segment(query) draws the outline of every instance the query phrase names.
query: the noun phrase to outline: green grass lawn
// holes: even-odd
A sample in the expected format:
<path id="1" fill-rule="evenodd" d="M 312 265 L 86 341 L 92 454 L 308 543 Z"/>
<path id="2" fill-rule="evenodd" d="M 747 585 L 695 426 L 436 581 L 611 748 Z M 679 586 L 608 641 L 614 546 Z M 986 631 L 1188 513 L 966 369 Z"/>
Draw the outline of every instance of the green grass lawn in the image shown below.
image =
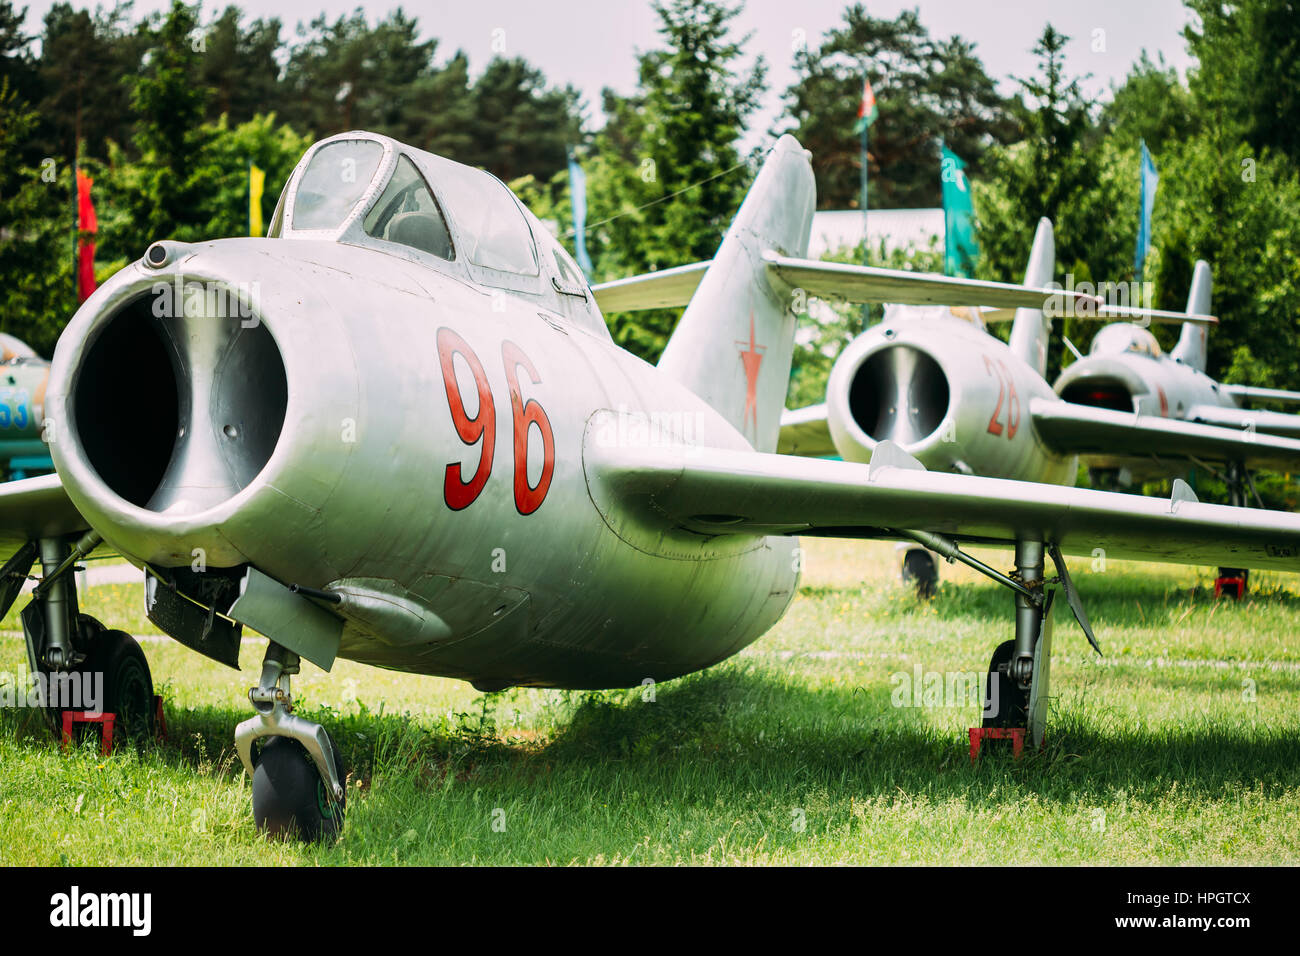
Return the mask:
<path id="1" fill-rule="evenodd" d="M 1106 656 L 1093 655 L 1062 601 L 1056 615 L 1053 680 L 1056 707 L 1045 750 L 1017 762 L 996 750 L 974 768 L 968 763 L 966 728 L 978 722 L 977 706 L 896 707 L 891 700 L 898 673 L 983 671 L 994 646 L 1011 635 L 1011 595 L 961 568 L 946 566 L 939 596 L 923 605 L 897 584 L 893 544 L 808 541 L 804 585 L 785 619 L 766 637 L 723 665 L 652 689 L 594 693 L 521 690 L 485 696 L 457 681 L 393 674 L 341 661 L 329 675 L 307 664 L 293 684 L 300 711 L 327 724 L 349 767 L 347 827 L 336 845 L 308 846 L 268 842 L 252 826 L 249 784 L 234 753 L 232 727 L 252 713 L 244 697 L 261 661 L 261 642 L 247 642 L 239 675 L 164 639 L 144 643 L 165 708 L 170 738 L 142 755 L 122 750 L 104 759 L 92 744 L 63 756 L 32 711 L 7 708 L 0 717 L 0 864 L 24 864 L 893 863 L 1296 863 L 1300 857 L 1300 577 L 1255 574 L 1249 601 L 1215 602 L 1211 571 L 1113 563 L 1102 573 L 1077 560 L 1076 578 Z M 157 633 L 143 618 L 140 584 L 92 588 L 86 610 L 139 636 Z M 13 614 L 0 625 L 0 670 L 13 671 L 26 658 Z M 1009 555 L 992 553 L 994 566 L 1009 567 Z"/>

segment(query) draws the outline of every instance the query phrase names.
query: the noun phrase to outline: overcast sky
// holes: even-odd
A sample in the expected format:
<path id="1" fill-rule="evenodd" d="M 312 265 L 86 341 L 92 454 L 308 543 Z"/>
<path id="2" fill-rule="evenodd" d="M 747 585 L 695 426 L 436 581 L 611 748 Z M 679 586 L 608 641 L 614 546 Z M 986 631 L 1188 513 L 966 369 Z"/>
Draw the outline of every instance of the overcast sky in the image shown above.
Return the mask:
<path id="1" fill-rule="evenodd" d="M 293 39 L 296 27 L 324 11 L 333 19 L 361 6 L 374 20 L 399 6 L 418 19 L 424 36 L 438 38 L 440 62 L 458 47 L 467 53 L 473 73 L 480 71 L 503 40 L 506 54 L 522 56 L 543 70 L 551 83 L 571 83 L 585 94 L 589 126 L 600 126 L 599 93 L 605 85 L 626 93 L 636 85 L 635 52 L 658 46 L 657 21 L 648 0 L 418 0 L 402 4 L 385 0 L 245 0 L 238 4 L 252 18 L 279 17 L 285 25 L 284 36 Z M 1178 0 L 874 0 L 866 5 L 872 16 L 893 18 L 902 10 L 919 6 L 922 20 L 934 37 L 958 35 L 974 43 L 988 73 L 1003 82 L 1005 93 L 1016 89 L 1010 78 L 1032 75 L 1035 64 L 1031 49 L 1047 21 L 1073 39 L 1067 50 L 1067 70 L 1072 74 L 1092 74 L 1084 89 L 1097 96 L 1122 80 L 1143 49 L 1184 71 L 1190 62 L 1180 33 L 1189 16 Z M 849 0 L 749 0 L 735 24 L 739 33 L 752 33 L 746 53 L 763 55 L 769 67 L 769 89 L 762 113 L 753 121 L 750 142 L 760 141 L 782 113 L 781 93 L 793 81 L 792 46 L 802 34 L 812 44 L 841 20 Z M 28 0 L 28 30 L 34 33 L 53 0 Z M 136 0 L 136 14 L 169 8 L 169 0 Z M 204 20 L 212 18 L 226 3 L 204 3 Z M 92 7 L 96 4 L 72 0 L 73 7 Z"/>

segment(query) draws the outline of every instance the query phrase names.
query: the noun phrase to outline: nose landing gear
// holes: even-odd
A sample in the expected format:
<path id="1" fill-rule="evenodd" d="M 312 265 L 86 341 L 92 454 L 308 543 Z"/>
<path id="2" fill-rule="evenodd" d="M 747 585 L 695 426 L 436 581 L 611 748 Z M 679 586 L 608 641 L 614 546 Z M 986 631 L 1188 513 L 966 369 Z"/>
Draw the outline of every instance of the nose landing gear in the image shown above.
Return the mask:
<path id="1" fill-rule="evenodd" d="M 338 749 L 323 726 L 293 714 L 289 677 L 299 672 L 300 656 L 273 642 L 267 648 L 259 684 L 249 690 L 249 698 L 258 714 L 238 725 L 235 733 L 236 749 L 253 782 L 253 811 L 258 828 L 275 838 L 297 838 L 310 841 L 333 839 L 341 830 L 345 808 L 345 774 Z M 256 740 L 267 738 L 258 751 L 253 751 Z"/>

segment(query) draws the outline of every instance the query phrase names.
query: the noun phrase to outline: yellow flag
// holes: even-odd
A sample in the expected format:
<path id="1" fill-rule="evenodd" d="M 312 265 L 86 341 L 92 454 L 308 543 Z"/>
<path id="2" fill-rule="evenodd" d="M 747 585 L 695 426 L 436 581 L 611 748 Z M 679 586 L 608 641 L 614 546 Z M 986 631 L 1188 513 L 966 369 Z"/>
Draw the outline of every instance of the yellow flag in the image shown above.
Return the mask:
<path id="1" fill-rule="evenodd" d="M 264 235 L 264 228 L 262 210 L 262 203 L 265 175 L 264 171 L 250 163 L 249 168 L 249 235 L 259 237 Z"/>

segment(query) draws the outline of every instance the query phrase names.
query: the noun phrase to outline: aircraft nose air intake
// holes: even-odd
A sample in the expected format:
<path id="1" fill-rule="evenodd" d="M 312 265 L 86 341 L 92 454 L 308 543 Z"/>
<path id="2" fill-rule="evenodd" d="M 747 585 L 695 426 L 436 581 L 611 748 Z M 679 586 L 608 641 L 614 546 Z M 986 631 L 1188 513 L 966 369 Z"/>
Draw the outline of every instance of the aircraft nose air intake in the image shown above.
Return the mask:
<path id="1" fill-rule="evenodd" d="M 850 381 L 848 399 L 850 414 L 860 429 L 875 442 L 888 440 L 905 447 L 924 440 L 939 427 L 947 413 L 950 399 L 948 379 L 940 365 L 932 356 L 914 347 L 899 344 L 885 347 L 870 353 L 857 368 Z"/>
<path id="2" fill-rule="evenodd" d="M 178 279 L 124 302 L 102 319 L 73 376 L 68 403 L 70 440 L 80 445 L 85 459 L 107 488 L 123 500 L 157 514 L 178 516 L 198 513 L 230 499 L 248 485 L 269 461 L 284 424 L 287 399 L 286 369 L 272 332 L 234 288 L 211 282 L 186 284 Z"/>

